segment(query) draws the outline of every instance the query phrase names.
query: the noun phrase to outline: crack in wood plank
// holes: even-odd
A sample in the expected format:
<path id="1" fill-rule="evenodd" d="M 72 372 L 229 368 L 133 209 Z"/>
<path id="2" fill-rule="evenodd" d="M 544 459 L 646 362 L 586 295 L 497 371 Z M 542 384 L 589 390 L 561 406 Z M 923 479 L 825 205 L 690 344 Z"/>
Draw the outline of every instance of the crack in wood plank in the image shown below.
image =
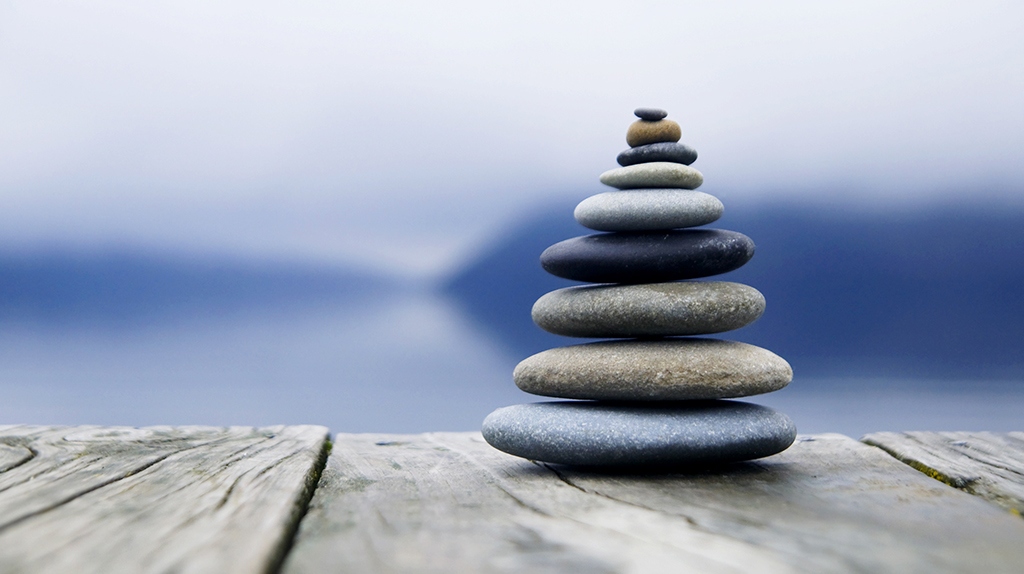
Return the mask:
<path id="1" fill-rule="evenodd" d="M 283 574 L 362 572 L 668 572 L 1017 572 L 1024 557 L 1024 524 L 984 502 L 925 477 L 879 450 L 839 435 L 803 436 L 790 450 L 768 459 L 702 471 L 638 475 L 598 473 L 516 459 L 490 448 L 477 433 L 431 433 L 424 435 L 339 435 L 291 553 L 284 563 Z"/>
<path id="2" fill-rule="evenodd" d="M 647 506 L 637 504 L 631 501 L 616 498 L 602 492 L 589 490 L 573 482 L 566 474 L 559 472 L 554 465 L 545 464 L 544 466 L 548 467 L 557 475 L 560 480 L 584 493 L 605 498 L 620 504 L 633 506 L 647 510 L 656 510 Z M 675 515 L 684 520 L 693 527 L 699 529 L 701 526 L 692 516 L 680 514 Z"/>
<path id="3" fill-rule="evenodd" d="M 25 520 L 53 510 L 81 496 L 140 472 L 180 451 L 209 442 L 200 440 L 189 442 L 160 440 L 141 446 L 137 439 L 131 442 L 111 441 L 109 437 L 96 435 L 110 434 L 111 430 L 100 427 L 24 427 L 9 428 L 5 438 L 23 441 L 36 455 L 16 470 L 0 473 L 0 516 L 4 517 L 0 524 L 0 532 Z M 163 429 L 153 429 L 152 434 L 159 435 Z"/>
<path id="4" fill-rule="evenodd" d="M 0 536 L 6 530 L 31 519 L 52 511 L 80 497 L 134 475 L 166 459 L 176 453 L 168 453 L 132 470 L 121 476 L 116 476 L 104 481 L 94 483 L 88 486 L 77 489 L 69 493 L 66 498 L 55 498 L 50 505 L 38 508 L 30 512 L 22 514 L 16 518 L 0 524 Z"/>
<path id="5" fill-rule="evenodd" d="M 0 496 L 0 516 L 16 515 L 0 533 L 0 572 L 230 572 L 273 573 L 279 570 L 314 490 L 327 456 L 327 429 L 320 427 L 274 427 L 259 429 L 248 427 L 153 427 L 142 429 L 87 427 L 11 427 L 0 428 L 6 442 L 30 444 L 40 453 L 31 462 L 1 473 L 0 480 L 8 487 Z"/>
<path id="6" fill-rule="evenodd" d="M 987 500 L 1019 516 L 1024 512 L 1024 433 L 952 432 L 882 432 L 867 435 L 860 440 L 866 444 L 874 446 L 914 469 L 955 488 Z"/>
<path id="7" fill-rule="evenodd" d="M 20 445 L 11 445 L 0 443 L 0 473 L 16 468 L 28 462 L 38 454 L 31 449 Z"/>

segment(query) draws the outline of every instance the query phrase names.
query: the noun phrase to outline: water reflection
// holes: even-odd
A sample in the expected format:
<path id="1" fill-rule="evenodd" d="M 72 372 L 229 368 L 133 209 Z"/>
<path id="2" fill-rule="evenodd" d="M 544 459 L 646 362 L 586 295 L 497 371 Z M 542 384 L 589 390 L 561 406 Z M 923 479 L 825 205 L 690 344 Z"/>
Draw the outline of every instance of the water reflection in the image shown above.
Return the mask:
<path id="1" fill-rule="evenodd" d="M 0 332 L 0 378 L 5 398 L 0 404 L 0 421 L 6 423 L 144 425 L 159 424 L 323 424 L 338 432 L 415 432 L 477 429 L 482 418 L 497 406 L 540 400 L 515 389 L 510 373 L 518 359 L 465 318 L 448 300 L 425 291 L 392 288 L 355 302 L 319 300 L 283 311 L 270 307 L 222 316 L 198 316 L 142 329 L 117 329 L 35 323 L 5 324 Z M 878 378 L 800 379 L 799 374 L 793 384 L 783 391 L 751 399 L 789 413 L 802 432 L 841 432 L 855 437 L 876 430 L 1018 430 L 1024 395 L 1016 383 L 908 381 Z"/>
<path id="2" fill-rule="evenodd" d="M 337 270 L 261 267 L 119 256 L 85 260 L 64 257 L 0 258 L 0 423 L 133 425 L 174 424 L 243 425 L 322 424 L 337 432 L 413 432 L 475 430 L 490 411 L 501 406 L 544 399 L 519 392 L 512 383 L 512 368 L 531 351 L 579 342 L 542 333 L 529 323 L 529 297 L 521 306 L 492 301 L 492 316 L 483 316 L 452 291 Z M 1020 430 L 1019 413 L 1024 405 L 1024 387 L 1019 380 L 993 381 L 928 380 L 854 376 L 838 364 L 813 371 L 792 360 L 798 377 L 781 392 L 749 399 L 789 413 L 801 432 L 838 432 L 854 436 L 881 430 Z M 472 291 L 479 298 L 512 288 L 499 284 Z M 835 372 L 832 378 L 805 375 Z"/>
<path id="3" fill-rule="evenodd" d="M 224 317 L 195 318 L 158 327 L 130 330 L 63 327 L 41 324 L 6 325 L 0 334 L 0 377 L 5 398 L 0 404 L 0 419 L 3 423 L 148 425 L 153 424 L 324 424 L 336 432 L 410 432 L 475 429 L 492 408 L 523 400 L 509 378 L 514 361 L 477 333 L 443 300 L 429 294 L 398 290 L 355 304 L 318 304 L 284 313 L 264 308 Z"/>

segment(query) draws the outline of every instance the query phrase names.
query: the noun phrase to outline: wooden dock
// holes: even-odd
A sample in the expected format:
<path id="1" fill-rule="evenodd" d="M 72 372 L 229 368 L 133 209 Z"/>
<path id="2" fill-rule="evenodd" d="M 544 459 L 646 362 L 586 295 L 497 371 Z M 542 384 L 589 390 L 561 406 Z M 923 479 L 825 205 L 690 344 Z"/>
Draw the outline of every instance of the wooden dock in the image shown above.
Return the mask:
<path id="1" fill-rule="evenodd" d="M 859 441 L 837 434 L 800 436 L 791 449 L 769 459 L 697 471 L 640 475 L 595 473 L 520 460 L 490 448 L 477 433 L 434 433 L 418 435 L 337 435 L 332 444 L 324 427 L 151 427 L 147 428 L 0 426 L 0 573 L 127 572 L 182 573 L 481 572 L 666 573 L 679 572 L 972 572 L 1024 573 L 1024 433 L 876 433 Z"/>

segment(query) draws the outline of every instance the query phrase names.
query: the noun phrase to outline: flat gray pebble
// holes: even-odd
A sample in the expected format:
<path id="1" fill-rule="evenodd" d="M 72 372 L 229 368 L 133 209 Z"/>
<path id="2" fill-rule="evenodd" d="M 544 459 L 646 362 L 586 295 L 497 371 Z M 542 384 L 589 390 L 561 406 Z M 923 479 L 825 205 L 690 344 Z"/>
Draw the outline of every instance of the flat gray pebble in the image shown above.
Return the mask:
<path id="1" fill-rule="evenodd" d="M 768 350 L 744 343 L 715 339 L 693 338 L 674 338 L 670 339 L 605 341 L 550 349 L 536 354 L 520 362 L 512 373 L 514 381 L 521 390 L 534 394 L 553 397 L 596 400 L 649 401 L 699 400 L 743 397 L 772 392 L 785 387 L 792 379 L 792 370 L 788 362 Z"/>
<path id="2" fill-rule="evenodd" d="M 608 467 L 690 465 L 704 465 L 761 458 L 783 451 L 795 441 L 796 427 L 787 416 L 764 406 L 736 401 L 696 401 L 666 405 L 631 405 L 590 402 L 557 402 L 524 404 L 497 409 L 484 420 L 482 431 L 485 440 L 496 448 L 510 454 L 532 460 L 566 465 Z"/>
<path id="3" fill-rule="evenodd" d="M 668 116 L 668 112 L 662 109 L 656 108 L 641 107 L 634 110 L 634 114 L 640 119 L 650 121 L 655 121 L 663 119 Z"/>
<path id="4" fill-rule="evenodd" d="M 682 189 L 632 189 L 606 192 L 584 199 L 575 209 L 574 216 L 581 225 L 599 231 L 647 231 L 694 227 L 711 223 L 719 219 L 725 210 L 723 204 L 715 197 L 699 191 Z"/>
<path id="5" fill-rule="evenodd" d="M 662 188 L 689 189 L 697 189 L 703 182 L 703 176 L 698 170 L 683 164 L 671 162 L 648 162 L 614 169 L 607 171 L 600 176 L 601 183 L 619 189 Z"/>
<path id="6" fill-rule="evenodd" d="M 753 287 L 731 282 L 708 281 L 704 282 L 676 282 L 630 285 L 592 285 L 564 288 L 545 294 L 532 307 L 532 318 L 538 326 L 554 334 L 573 337 L 608 338 L 683 336 L 719 333 L 740 328 L 753 322 L 764 313 L 766 299 Z"/>

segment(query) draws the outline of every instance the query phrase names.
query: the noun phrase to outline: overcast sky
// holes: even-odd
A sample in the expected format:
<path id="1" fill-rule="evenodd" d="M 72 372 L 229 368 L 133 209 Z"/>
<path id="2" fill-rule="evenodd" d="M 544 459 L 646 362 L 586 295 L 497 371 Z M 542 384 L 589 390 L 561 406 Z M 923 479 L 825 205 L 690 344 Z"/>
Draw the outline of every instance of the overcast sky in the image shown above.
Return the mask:
<path id="1" fill-rule="evenodd" d="M 367 264 L 411 274 L 434 275 L 450 270 L 520 216 L 551 197 L 579 197 L 603 191 L 597 176 L 615 164 L 634 106 L 663 106 L 683 128 L 683 141 L 697 148 L 706 191 L 727 190 L 731 202 L 797 198 L 881 205 L 991 196 L 1012 201 L 1024 188 L 1024 2 L 560 2 L 189 2 L 25 1 L 0 4 L 0 248 L 104 249 L 118 247 Z"/>

